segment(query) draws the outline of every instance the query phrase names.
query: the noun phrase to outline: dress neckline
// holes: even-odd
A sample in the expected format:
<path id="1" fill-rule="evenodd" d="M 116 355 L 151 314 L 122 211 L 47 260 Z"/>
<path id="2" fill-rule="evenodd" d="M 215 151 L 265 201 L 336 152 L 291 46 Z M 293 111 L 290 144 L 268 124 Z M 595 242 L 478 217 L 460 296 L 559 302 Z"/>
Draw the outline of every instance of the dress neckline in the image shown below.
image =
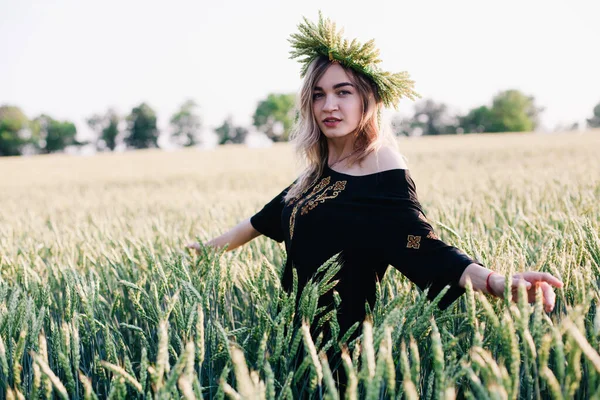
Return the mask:
<path id="1" fill-rule="evenodd" d="M 326 163 L 325 164 L 325 169 L 330 171 L 336 174 L 351 178 L 359 178 L 375 176 L 386 173 L 389 173 L 397 171 L 402 173 L 406 173 L 407 169 L 396 168 L 377 172 L 363 175 L 352 175 L 340 172 L 333 169 Z"/>

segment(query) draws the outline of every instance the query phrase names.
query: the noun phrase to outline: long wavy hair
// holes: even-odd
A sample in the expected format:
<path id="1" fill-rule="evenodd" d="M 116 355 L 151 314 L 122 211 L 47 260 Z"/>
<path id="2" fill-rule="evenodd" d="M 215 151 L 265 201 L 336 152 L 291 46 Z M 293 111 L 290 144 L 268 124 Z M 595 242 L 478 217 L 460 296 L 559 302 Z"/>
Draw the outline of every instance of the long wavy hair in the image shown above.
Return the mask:
<path id="1" fill-rule="evenodd" d="M 305 76 L 299 95 L 298 104 L 299 114 L 290 136 L 297 157 L 305 164 L 305 168 L 291 187 L 284 198 L 286 202 L 304 193 L 315 181 L 321 175 L 328 160 L 328 148 L 327 139 L 320 129 L 313 111 L 313 93 L 315 85 L 333 63 L 326 57 L 319 57 L 312 62 Z M 362 100 L 362 115 L 356 130 L 351 134 L 356 136 L 353 151 L 357 152 L 348 159 L 348 163 L 360 165 L 365 158 L 384 144 L 388 144 L 397 150 L 397 144 L 389 130 L 378 128 L 382 107 L 382 103 L 375 84 L 366 76 L 340 64 L 356 87 L 358 93 Z"/>

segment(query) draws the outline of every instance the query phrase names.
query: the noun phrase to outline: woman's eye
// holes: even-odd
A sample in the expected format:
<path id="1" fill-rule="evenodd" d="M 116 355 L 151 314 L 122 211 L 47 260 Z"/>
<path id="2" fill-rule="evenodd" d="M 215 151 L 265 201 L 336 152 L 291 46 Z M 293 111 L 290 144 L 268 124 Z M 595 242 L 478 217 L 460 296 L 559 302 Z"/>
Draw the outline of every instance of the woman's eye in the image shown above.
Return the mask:
<path id="1" fill-rule="evenodd" d="M 315 100 L 322 97 L 324 95 L 321 93 L 314 93 L 313 95 L 313 99 Z"/>
<path id="2" fill-rule="evenodd" d="M 340 95 L 347 95 L 351 94 L 351 92 L 346 90 L 343 90 L 337 93 Z"/>

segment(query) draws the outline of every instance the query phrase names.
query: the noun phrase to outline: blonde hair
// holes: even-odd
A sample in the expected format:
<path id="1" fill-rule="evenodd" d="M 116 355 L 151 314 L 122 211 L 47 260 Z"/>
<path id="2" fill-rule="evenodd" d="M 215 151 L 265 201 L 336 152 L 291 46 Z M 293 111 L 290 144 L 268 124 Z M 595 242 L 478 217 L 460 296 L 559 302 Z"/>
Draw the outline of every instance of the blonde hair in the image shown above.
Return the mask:
<path id="1" fill-rule="evenodd" d="M 333 63 L 326 57 L 319 57 L 312 62 L 307 71 L 300 91 L 298 105 L 299 115 L 290 135 L 297 157 L 307 165 L 284 197 L 285 202 L 299 196 L 307 190 L 323 172 L 328 159 L 328 147 L 326 138 L 322 133 L 319 127 L 313 111 L 313 90 L 319 80 Z M 377 150 L 385 143 L 397 149 L 397 145 L 389 129 L 380 129 L 378 125 L 381 116 L 382 102 L 375 85 L 368 77 L 340 64 L 355 85 L 363 104 L 363 112 L 356 130 L 352 134 L 356 135 L 353 151 L 357 152 L 347 160 L 351 163 L 361 165 L 362 161 L 371 153 Z"/>

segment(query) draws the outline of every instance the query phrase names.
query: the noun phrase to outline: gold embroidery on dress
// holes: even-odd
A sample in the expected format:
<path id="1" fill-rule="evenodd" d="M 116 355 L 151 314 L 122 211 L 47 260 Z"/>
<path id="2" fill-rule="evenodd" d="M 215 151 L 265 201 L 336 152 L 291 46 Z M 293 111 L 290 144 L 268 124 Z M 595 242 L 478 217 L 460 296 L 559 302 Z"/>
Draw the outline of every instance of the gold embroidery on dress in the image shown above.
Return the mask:
<path id="1" fill-rule="evenodd" d="M 305 203 L 301 210 L 301 215 L 305 215 L 309 211 L 313 209 L 320 203 L 324 203 L 326 199 L 331 199 L 337 197 L 340 192 L 345 189 L 345 184 L 346 186 L 347 181 L 338 181 L 332 186 L 328 187 L 315 198 Z M 332 196 L 327 196 L 328 191 L 333 190 Z"/>
<path id="2" fill-rule="evenodd" d="M 340 192 L 345 189 L 346 181 L 338 181 L 328 187 L 326 186 L 330 184 L 331 177 L 329 176 L 322 179 L 306 197 L 304 200 L 300 200 L 301 195 L 291 200 L 290 205 L 297 201 L 291 213 L 289 226 L 290 232 L 290 239 L 293 238 L 296 214 L 301 205 L 305 205 L 302 208 L 301 215 L 305 215 L 309 211 L 316 207 L 319 203 L 323 203 L 325 200 L 337 197 Z M 326 196 L 327 192 L 331 190 L 333 189 L 331 196 Z M 315 200 L 311 200 L 316 196 Z"/>
<path id="3" fill-rule="evenodd" d="M 419 212 L 418 217 L 420 219 L 425 222 L 428 222 L 426 218 L 423 213 Z"/>
<path id="4" fill-rule="evenodd" d="M 430 231 L 426 237 L 429 239 L 438 240 L 439 240 L 439 237 L 432 231 Z"/>
<path id="5" fill-rule="evenodd" d="M 321 180 L 318 185 L 314 186 L 312 192 L 310 196 L 308 197 L 312 196 L 312 193 L 313 193 L 320 190 L 330 182 L 330 177 L 326 177 Z M 289 203 L 290 205 L 297 201 L 298 200 L 306 193 L 310 190 L 310 186 L 306 189 L 300 194 L 290 200 Z M 315 184 L 316 182 L 315 180 L 311 185 Z"/>
<path id="6" fill-rule="evenodd" d="M 408 235 L 407 249 L 408 248 L 418 249 L 420 248 L 420 244 L 421 236 Z"/>

